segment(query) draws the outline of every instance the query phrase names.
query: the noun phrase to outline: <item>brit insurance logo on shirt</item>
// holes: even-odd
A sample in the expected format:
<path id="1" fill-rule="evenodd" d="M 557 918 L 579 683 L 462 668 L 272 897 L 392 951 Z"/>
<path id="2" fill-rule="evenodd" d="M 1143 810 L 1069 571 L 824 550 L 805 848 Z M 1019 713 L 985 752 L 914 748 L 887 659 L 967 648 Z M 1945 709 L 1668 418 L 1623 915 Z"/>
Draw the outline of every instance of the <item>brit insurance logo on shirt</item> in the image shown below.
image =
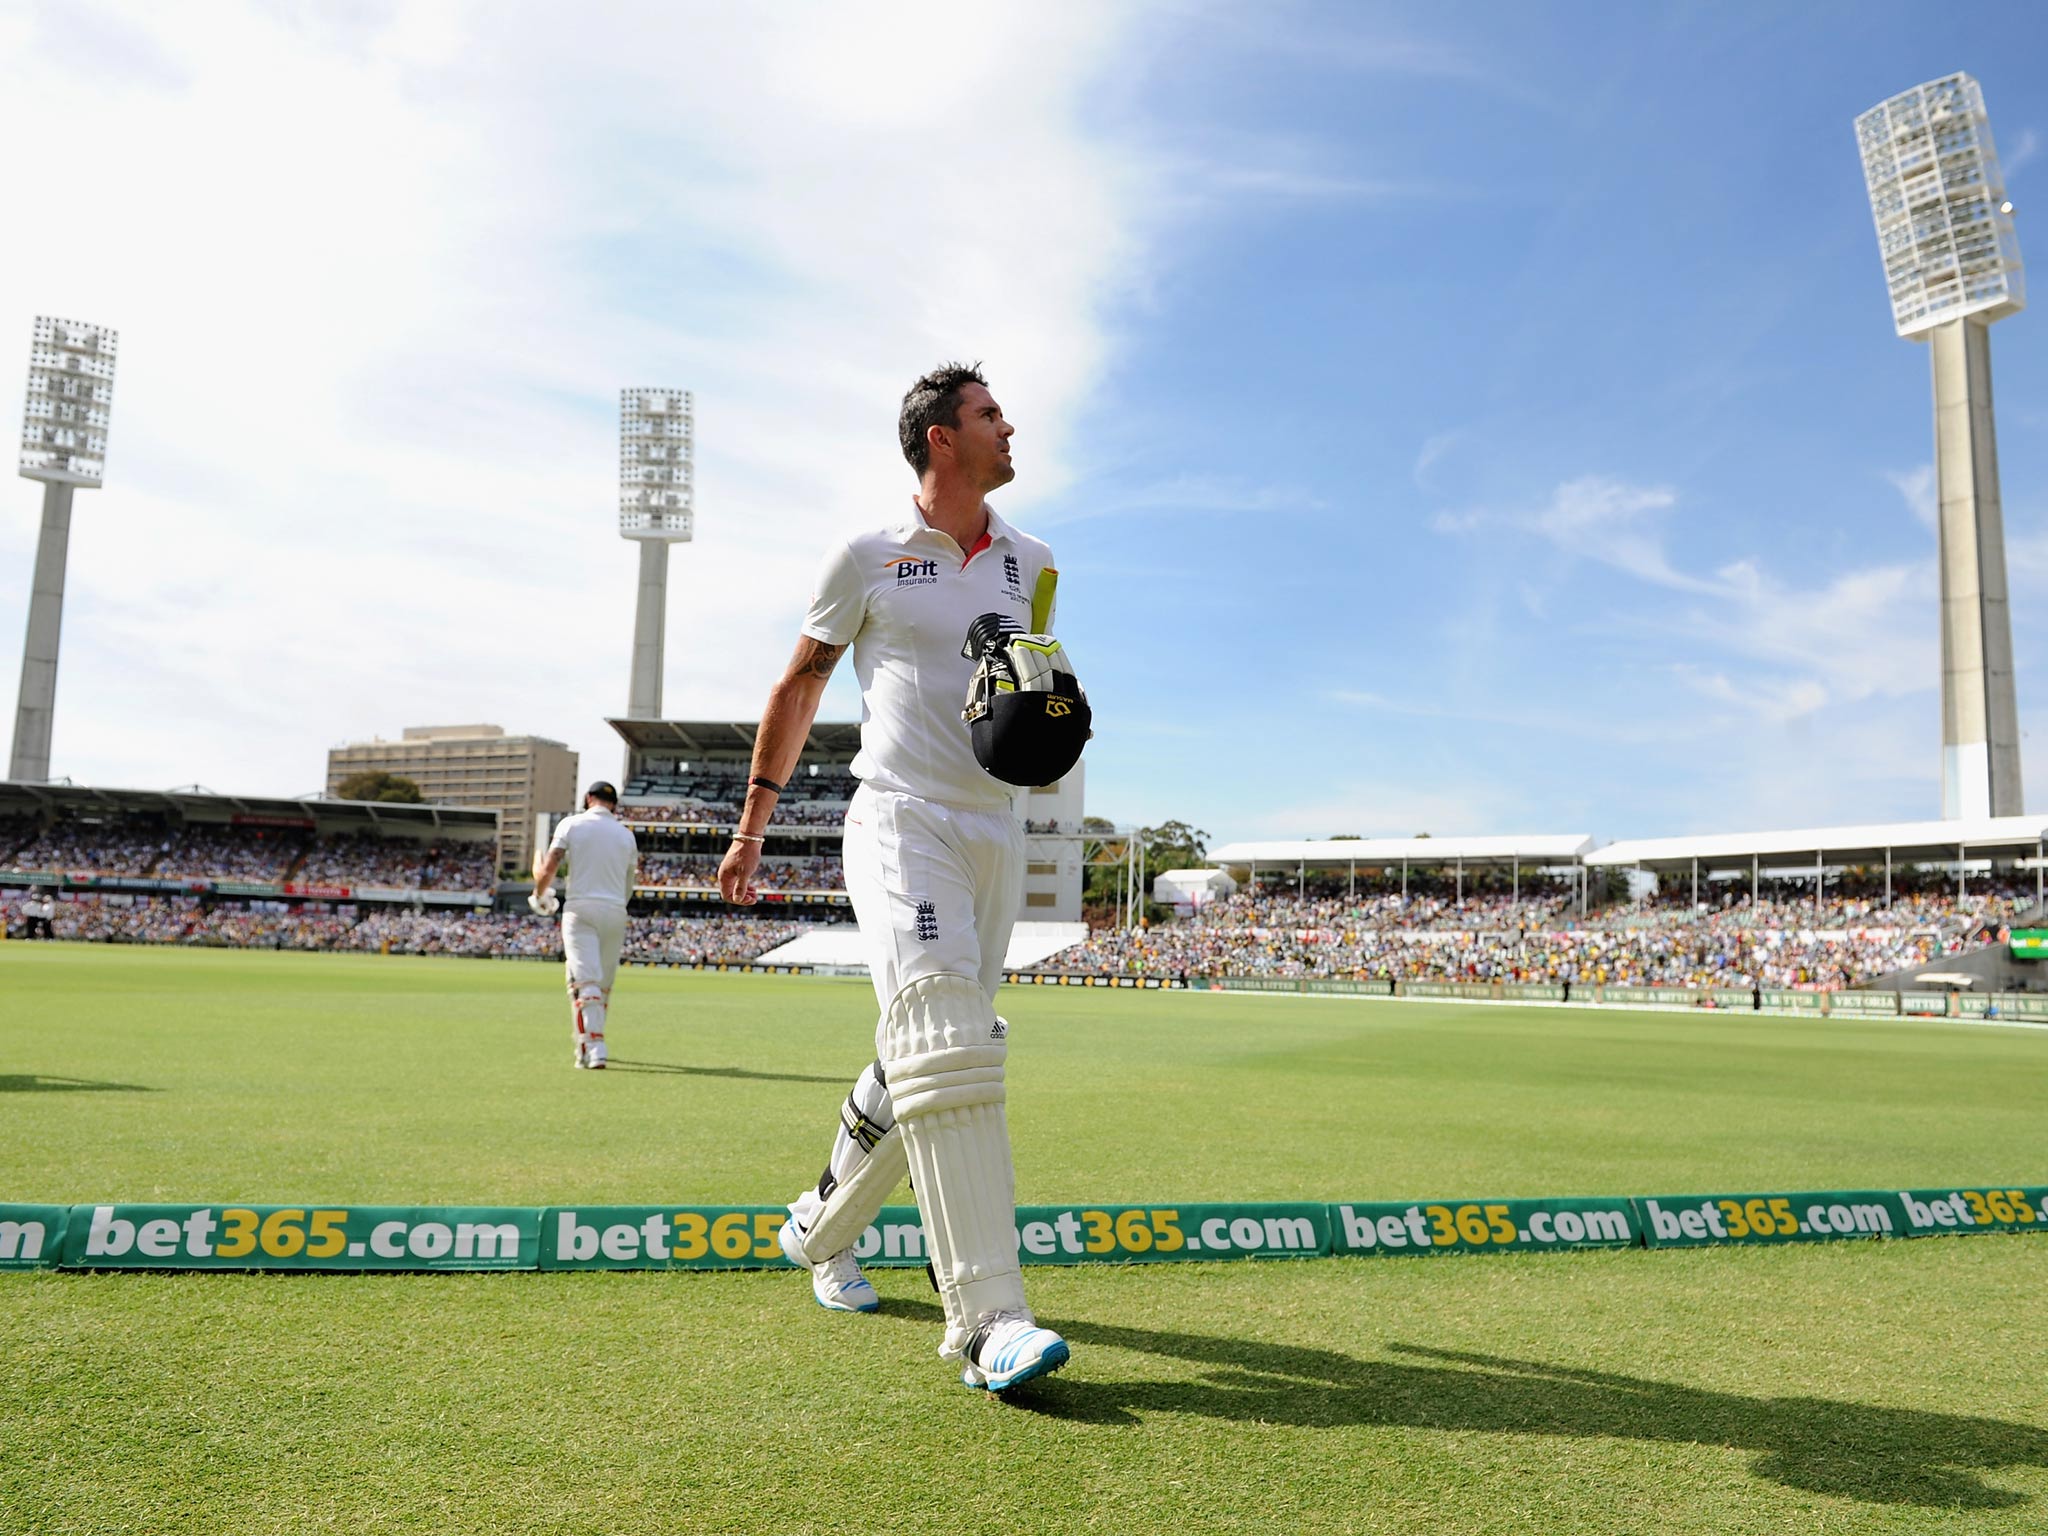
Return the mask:
<path id="1" fill-rule="evenodd" d="M 938 581 L 938 566 L 935 560 L 908 555 L 891 556 L 884 568 L 894 571 L 896 589 L 934 584 Z"/>
<path id="2" fill-rule="evenodd" d="M 1003 558 L 1003 572 L 1006 597 L 1019 603 L 1029 602 L 1021 587 L 1021 571 L 1017 557 L 1013 554 L 1005 554 Z"/>

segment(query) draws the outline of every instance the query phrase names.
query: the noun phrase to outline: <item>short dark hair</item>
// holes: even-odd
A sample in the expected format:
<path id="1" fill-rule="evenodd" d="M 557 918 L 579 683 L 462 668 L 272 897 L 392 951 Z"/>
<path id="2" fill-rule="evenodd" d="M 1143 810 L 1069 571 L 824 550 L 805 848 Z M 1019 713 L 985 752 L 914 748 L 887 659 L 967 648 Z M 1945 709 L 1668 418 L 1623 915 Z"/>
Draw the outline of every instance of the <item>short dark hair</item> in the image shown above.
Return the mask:
<path id="1" fill-rule="evenodd" d="M 921 479 L 930 465 L 928 431 L 933 425 L 958 429 L 960 398 L 963 388 L 970 383 L 988 387 L 978 364 L 945 363 L 916 380 L 904 397 L 899 418 L 899 439 L 905 458 Z"/>

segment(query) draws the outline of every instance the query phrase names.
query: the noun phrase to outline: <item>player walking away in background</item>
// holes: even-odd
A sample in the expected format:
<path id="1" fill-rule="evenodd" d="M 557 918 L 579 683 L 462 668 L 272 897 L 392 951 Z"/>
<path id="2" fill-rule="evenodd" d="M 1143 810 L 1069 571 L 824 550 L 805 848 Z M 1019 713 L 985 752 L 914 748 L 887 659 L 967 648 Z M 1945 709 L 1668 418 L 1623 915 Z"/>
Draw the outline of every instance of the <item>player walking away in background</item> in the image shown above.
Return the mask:
<path id="1" fill-rule="evenodd" d="M 843 853 L 847 889 L 867 946 L 880 1014 L 876 1062 L 861 1073 L 845 1103 L 823 1178 L 794 1202 L 781 1238 L 786 1255 L 812 1271 L 814 1296 L 829 1309 L 873 1312 L 879 1303 L 851 1248 L 908 1170 L 920 1208 L 946 1319 L 940 1357 L 962 1360 L 965 1384 L 1000 1391 L 1064 1365 L 1069 1346 L 1027 1309 L 1015 1244 L 1013 1173 L 1003 1083 L 1008 1028 L 991 1006 L 1022 897 L 1025 841 L 1011 786 L 985 770 L 960 706 L 977 671 L 966 645 L 978 619 L 1006 634 L 1024 631 L 1051 550 L 995 516 L 983 497 L 1013 479 L 1009 426 L 978 369 L 949 364 L 916 381 L 903 401 L 898 434 L 920 488 L 900 519 L 843 543 L 827 557 L 793 659 L 765 706 L 740 825 L 719 872 L 724 899 L 746 905 L 781 783 L 795 770 L 829 675 L 850 643 L 863 701 L 862 747 L 851 769 L 860 782 L 847 812 Z"/>
<path id="2" fill-rule="evenodd" d="M 22 909 L 25 920 L 24 939 L 54 940 L 53 920 L 55 909 L 54 899 L 46 892 L 32 891 L 23 904 Z"/>
<path id="3" fill-rule="evenodd" d="M 627 907 L 639 859 L 635 834 L 616 819 L 617 791 L 611 783 L 599 780 L 586 790 L 583 812 L 564 819 L 557 827 L 547 850 L 534 865 L 535 889 L 528 901 L 533 911 L 548 915 L 564 908 L 560 897 L 549 888 L 565 860 L 571 888 L 561 924 L 578 1068 L 604 1069 L 607 1062 L 605 1030 L 610 996 L 625 935 Z"/>

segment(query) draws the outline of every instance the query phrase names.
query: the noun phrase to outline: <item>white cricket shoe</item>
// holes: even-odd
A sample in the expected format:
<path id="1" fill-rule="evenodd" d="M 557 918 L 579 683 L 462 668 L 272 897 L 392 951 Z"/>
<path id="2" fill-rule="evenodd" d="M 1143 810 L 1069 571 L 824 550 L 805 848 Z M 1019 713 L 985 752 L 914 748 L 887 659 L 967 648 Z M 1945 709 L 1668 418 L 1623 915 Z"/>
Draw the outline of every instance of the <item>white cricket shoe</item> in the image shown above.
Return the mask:
<path id="1" fill-rule="evenodd" d="M 1056 1371 L 1068 1362 L 1071 1348 L 1056 1332 L 1037 1326 L 1026 1314 L 1002 1311 L 984 1320 L 975 1330 L 968 1343 L 962 1377 L 963 1385 L 999 1393 Z"/>
<path id="2" fill-rule="evenodd" d="M 607 1053 L 604 1041 L 600 1038 L 587 1042 L 584 1052 L 584 1065 L 589 1069 L 597 1070 L 607 1068 Z"/>
<path id="3" fill-rule="evenodd" d="M 574 1052 L 574 1068 L 583 1070 L 587 1064 L 585 1043 L 579 1038 L 575 1043 Z"/>
<path id="4" fill-rule="evenodd" d="M 879 1296 L 861 1270 L 851 1248 L 814 1265 L 805 1254 L 801 1244 L 801 1235 L 793 1220 L 779 1228 L 778 1239 L 785 1255 L 793 1264 L 811 1271 L 814 1297 L 819 1305 L 830 1310 L 873 1314 L 879 1309 Z"/>

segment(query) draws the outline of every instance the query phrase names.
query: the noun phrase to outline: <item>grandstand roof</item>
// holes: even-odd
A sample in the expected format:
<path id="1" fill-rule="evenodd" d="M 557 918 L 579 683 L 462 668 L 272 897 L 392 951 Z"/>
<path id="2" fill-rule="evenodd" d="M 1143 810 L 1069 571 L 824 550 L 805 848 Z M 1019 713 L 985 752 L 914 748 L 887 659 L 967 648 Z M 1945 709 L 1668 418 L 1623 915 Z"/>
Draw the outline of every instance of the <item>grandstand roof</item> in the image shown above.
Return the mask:
<path id="1" fill-rule="evenodd" d="M 1536 836 L 1519 835 L 1239 842 L 1212 849 L 1208 856 L 1214 864 L 1285 864 L 1318 868 L 1344 868 L 1353 864 L 1374 865 L 1405 863 L 1413 866 L 1506 864 L 1559 865 L 1575 863 L 1595 846 L 1592 837 L 1581 834 Z"/>
<path id="2" fill-rule="evenodd" d="M 1999 854 L 2035 857 L 2048 837 L 2048 816 L 2008 816 L 1766 832 L 1732 833 L 1618 841 L 1589 854 L 1584 862 L 1593 866 L 1640 866 L 1646 869 L 1689 869 L 1696 859 L 1701 870 L 1750 867 L 1752 860 L 1822 859 L 1839 864 L 1882 863 L 1888 853 L 1895 862 L 1935 862 L 1956 857 L 1959 848 L 1976 859 Z"/>
<path id="3" fill-rule="evenodd" d="M 750 755 L 759 726 L 759 721 L 703 722 L 609 718 L 607 722 L 630 747 L 642 750 L 672 749 L 699 756 L 726 755 L 737 757 Z M 860 749 L 860 722 L 814 722 L 805 745 L 804 754 L 849 759 Z"/>
<path id="4" fill-rule="evenodd" d="M 0 781 L 0 815 L 53 808 L 73 813 L 98 809 L 111 812 L 168 811 L 189 817 L 199 812 L 204 820 L 224 814 L 315 820 L 356 820 L 410 830 L 438 829 L 496 831 L 498 818 L 495 809 L 447 805 L 333 800 L 318 796 L 286 797 L 221 794 L 196 786 L 167 790 L 130 789 L 42 782 Z"/>

